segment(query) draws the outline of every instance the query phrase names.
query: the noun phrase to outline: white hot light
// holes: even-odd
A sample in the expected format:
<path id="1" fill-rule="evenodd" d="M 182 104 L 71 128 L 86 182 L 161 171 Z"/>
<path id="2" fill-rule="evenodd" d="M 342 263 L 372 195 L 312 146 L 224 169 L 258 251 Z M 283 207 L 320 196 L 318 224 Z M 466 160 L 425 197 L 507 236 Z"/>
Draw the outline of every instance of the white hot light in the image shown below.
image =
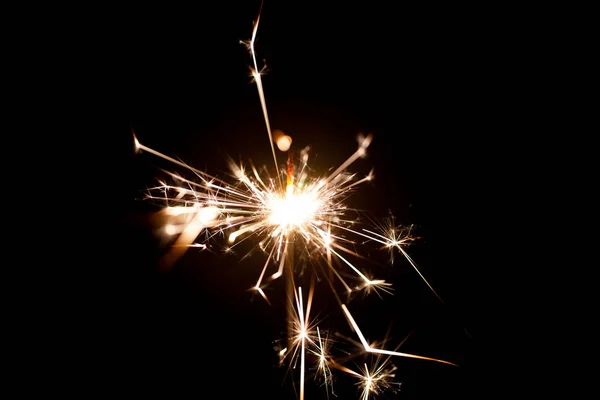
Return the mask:
<path id="1" fill-rule="evenodd" d="M 314 215 L 320 207 L 320 201 L 313 196 L 307 193 L 303 193 L 296 195 L 289 195 L 285 197 L 274 197 L 269 203 L 270 214 L 269 217 L 269 222 L 274 225 L 278 225 L 284 228 L 289 227 L 291 228 L 300 226 L 312 219 Z"/>

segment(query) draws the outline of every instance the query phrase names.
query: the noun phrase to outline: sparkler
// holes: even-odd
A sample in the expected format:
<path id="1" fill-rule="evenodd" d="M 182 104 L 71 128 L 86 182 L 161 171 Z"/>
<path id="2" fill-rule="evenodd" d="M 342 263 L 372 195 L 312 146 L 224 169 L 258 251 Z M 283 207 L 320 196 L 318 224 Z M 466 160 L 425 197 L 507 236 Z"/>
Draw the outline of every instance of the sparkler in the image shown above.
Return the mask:
<path id="1" fill-rule="evenodd" d="M 347 169 L 364 156 L 372 140 L 372 135 L 358 137 L 358 149 L 331 173 L 323 176 L 312 176 L 309 166 L 309 153 L 307 149 L 297 152 L 291 147 L 293 139 L 279 130 L 271 130 L 261 76 L 256 59 L 255 44 L 260 18 L 260 10 L 249 42 L 245 43 L 250 51 L 253 63 L 252 76 L 257 87 L 276 172 L 275 177 L 260 171 L 253 165 L 245 166 L 230 162 L 232 178 L 222 179 L 199 170 L 144 145 L 134 137 L 136 150 L 147 152 L 186 169 L 195 175 L 194 179 L 188 179 L 176 173 L 164 171 L 175 183 L 171 184 L 164 182 L 148 190 L 147 198 L 168 202 L 162 213 L 169 219 L 164 232 L 176 236 L 175 242 L 161 261 L 162 268 L 169 269 L 190 247 L 209 251 L 217 236 L 226 236 L 228 251 L 247 240 L 254 240 L 267 257 L 253 289 L 268 303 L 273 304 L 263 289 L 283 276 L 286 282 L 288 325 L 288 346 L 279 353 L 283 361 L 289 360 L 290 369 L 300 364 L 300 379 L 299 399 L 304 400 L 307 356 L 318 359 L 315 376 L 321 378 L 327 393 L 333 392 L 332 368 L 359 378 L 362 391 L 361 399 L 366 400 L 393 386 L 394 369 L 389 360 L 395 356 L 419 359 L 454 365 L 450 362 L 428 357 L 384 349 L 367 341 L 348 307 L 352 294 L 360 291 L 391 292 L 391 284 L 383 280 L 369 278 L 352 260 L 366 258 L 353 249 L 359 241 L 371 241 L 390 251 L 391 263 L 396 251 L 407 260 L 435 295 L 441 299 L 403 248 L 413 240 L 409 228 L 395 226 L 393 219 L 375 229 L 357 229 L 345 201 L 360 185 L 373 180 L 373 172 L 359 178 Z M 312 261 L 314 275 L 327 283 L 350 327 L 356 334 L 363 352 L 376 355 L 378 362 L 371 368 L 365 366 L 360 373 L 345 366 L 330 354 L 331 341 L 310 318 L 314 287 L 312 283 L 305 302 L 301 287 L 296 287 L 294 273 L 294 250 Z M 287 156 L 286 168 L 280 168 L 274 145 Z"/>

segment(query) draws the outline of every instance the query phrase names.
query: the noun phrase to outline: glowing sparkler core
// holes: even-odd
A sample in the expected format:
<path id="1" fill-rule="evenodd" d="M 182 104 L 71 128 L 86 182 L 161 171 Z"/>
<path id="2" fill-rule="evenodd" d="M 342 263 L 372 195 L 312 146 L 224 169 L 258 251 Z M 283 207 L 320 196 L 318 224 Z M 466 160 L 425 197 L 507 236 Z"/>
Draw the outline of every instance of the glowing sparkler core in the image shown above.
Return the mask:
<path id="1" fill-rule="evenodd" d="M 312 193 L 288 194 L 284 197 L 274 197 L 268 201 L 268 206 L 270 210 L 268 219 L 271 224 L 280 226 L 285 232 L 293 229 L 302 229 L 302 225 L 309 223 L 314 217 L 320 208 L 322 202 Z"/>

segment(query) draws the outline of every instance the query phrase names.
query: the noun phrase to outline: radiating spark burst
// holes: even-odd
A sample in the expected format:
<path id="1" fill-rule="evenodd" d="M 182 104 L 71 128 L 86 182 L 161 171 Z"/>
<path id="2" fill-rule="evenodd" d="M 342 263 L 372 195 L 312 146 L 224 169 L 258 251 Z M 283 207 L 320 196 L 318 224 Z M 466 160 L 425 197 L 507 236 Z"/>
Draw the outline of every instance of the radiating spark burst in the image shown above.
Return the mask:
<path id="1" fill-rule="evenodd" d="M 385 391 L 396 392 L 399 390 L 401 383 L 395 382 L 396 377 L 395 372 L 397 368 L 390 362 L 390 357 L 386 357 L 383 361 L 378 357 L 373 367 L 369 368 L 366 363 L 360 369 L 360 373 L 338 364 L 334 363 L 335 368 L 354 376 L 360 380 L 356 383 L 361 389 L 361 400 L 367 400 L 384 392 Z"/>
<path id="2" fill-rule="evenodd" d="M 396 252 L 401 253 L 411 265 L 421 278 L 440 301 L 444 303 L 442 298 L 424 276 L 419 269 L 414 261 L 404 249 L 406 247 L 418 238 L 411 235 L 412 225 L 408 226 L 398 225 L 395 222 L 395 217 L 391 214 L 382 224 L 375 224 L 380 233 L 367 229 L 363 229 L 369 239 L 374 240 L 384 245 L 381 249 L 388 249 L 390 254 L 390 262 L 394 264 Z"/>
<path id="3" fill-rule="evenodd" d="M 390 259 L 390 264 L 394 264 L 397 252 L 402 248 L 408 247 L 411 243 L 419 238 L 412 235 L 413 225 L 405 225 L 397 224 L 394 215 L 390 212 L 389 216 L 381 222 L 373 221 L 376 231 L 372 231 L 366 229 L 362 230 L 372 236 L 382 239 L 383 241 L 381 249 L 386 249 L 389 251 Z"/>
<path id="4" fill-rule="evenodd" d="M 392 365 L 388 366 L 386 362 L 369 370 L 369 369 L 366 363 L 364 365 L 362 380 L 358 383 L 362 389 L 361 400 L 368 400 L 370 395 L 375 396 L 381 394 L 384 390 L 394 391 L 396 390 L 395 385 L 400 385 L 400 384 L 392 381 L 391 379 L 395 379 L 395 373 L 396 367 Z"/>
<path id="5" fill-rule="evenodd" d="M 341 371 L 349 374 L 358 378 L 357 384 L 361 389 L 361 400 L 367 400 L 386 391 L 396 392 L 400 387 L 400 383 L 395 381 L 396 377 L 395 372 L 397 367 L 390 363 L 391 355 L 383 359 L 377 358 L 373 366 L 369 368 L 366 363 L 360 369 L 360 373 L 349 368 L 332 361 L 332 367 Z"/>
<path id="6" fill-rule="evenodd" d="M 291 370 L 300 363 L 300 400 L 304 400 L 307 354 L 316 358 L 316 370 L 328 393 L 333 393 L 331 367 L 362 377 L 363 400 L 391 387 L 388 381 L 393 375 L 388 363 L 390 357 L 396 356 L 420 359 L 455 365 L 447 361 L 395 351 L 385 350 L 367 342 L 346 304 L 352 293 L 378 291 L 391 293 L 391 283 L 371 277 L 369 273 L 357 267 L 354 260 L 366 259 L 355 250 L 355 246 L 366 239 L 380 244 L 391 251 L 398 251 L 407 259 L 432 291 L 437 294 L 425 279 L 403 247 L 413 239 L 406 228 L 399 229 L 391 220 L 373 230 L 352 228 L 357 220 L 345 202 L 358 186 L 374 179 L 373 171 L 361 178 L 347 171 L 350 166 L 365 155 L 373 135 L 358 136 L 358 149 L 329 175 L 313 176 L 308 167 L 309 154 L 307 149 L 300 152 L 298 158 L 293 149 L 289 149 L 286 168 L 280 169 L 274 147 L 274 138 L 269 121 L 262 83 L 254 48 L 260 17 L 260 11 L 250 41 L 246 43 L 253 60 L 252 76 L 257 87 L 275 165 L 276 175 L 271 177 L 264 167 L 260 173 L 253 164 L 246 166 L 229 161 L 232 176 L 224 179 L 208 174 L 141 144 L 134 135 L 136 150 L 150 153 L 181 167 L 194 174 L 193 180 L 172 172 L 164 171 L 175 184 L 160 182 L 158 186 L 148 189 L 147 198 L 166 202 L 163 215 L 170 220 L 164 229 L 166 234 L 176 236 L 175 242 L 161 261 L 161 267 L 170 269 L 189 248 L 210 249 L 217 236 L 227 238 L 226 252 L 233 252 L 235 247 L 247 240 L 255 240 L 266 259 L 253 289 L 271 304 L 264 290 L 269 283 L 285 276 L 288 301 L 288 346 L 280 351 L 281 360 L 289 360 Z M 314 292 L 312 284 L 305 306 L 301 288 L 294 285 L 294 249 L 301 249 L 301 255 L 312 261 L 314 275 L 327 283 L 351 327 L 357 335 L 364 351 L 378 357 L 387 356 L 387 360 L 369 369 L 365 366 L 361 375 L 337 362 L 329 353 L 331 341 L 323 337 L 319 328 L 309 317 Z M 286 143 L 278 148 L 288 150 L 292 139 L 285 135 Z"/>
<path id="7" fill-rule="evenodd" d="M 384 358 L 384 354 L 378 353 L 370 368 L 364 363 L 364 367 L 359 368 L 361 373 L 355 371 L 342 365 L 343 364 L 332 360 L 331 365 L 334 368 L 359 378 L 357 384 L 361 389 L 361 400 L 367 400 L 386 391 L 394 393 L 398 392 L 401 387 L 401 382 L 398 382 L 395 373 L 397 369 L 391 362 L 392 354 L 388 354 Z M 394 351 L 396 352 L 410 336 L 414 332 L 410 332 L 401 343 L 398 344 Z M 352 339 L 347 338 L 351 343 Z M 376 346 L 374 343 L 372 346 Z"/>
<path id="8" fill-rule="evenodd" d="M 181 185 L 171 185 L 164 183 L 148 189 L 147 198 L 168 201 L 168 205 L 164 211 L 167 216 L 173 217 L 173 222 L 165 227 L 169 234 L 180 234 L 175 243 L 177 248 L 202 245 L 209 248 L 211 238 L 219 234 L 226 234 L 231 248 L 251 237 L 259 238 L 258 246 L 268 257 L 254 288 L 265 298 L 263 287 L 270 281 L 282 277 L 291 246 L 301 242 L 305 253 L 314 259 L 323 258 L 326 266 L 349 294 L 356 290 L 385 289 L 391 285 L 383 280 L 370 278 L 350 260 L 350 256 L 361 257 L 348 244 L 353 244 L 357 241 L 347 237 L 348 232 L 365 237 L 362 233 L 351 229 L 345 220 L 351 211 L 344 202 L 358 184 L 366 182 L 371 178 L 355 179 L 355 175 L 347 173 L 343 167 L 324 177 L 311 178 L 306 171 L 307 157 L 303 158 L 291 177 L 284 191 L 279 190 L 274 179 L 260 176 L 252 165 L 253 176 L 246 173 L 244 166 L 230 164 L 235 182 L 230 183 L 205 173 L 147 147 L 136 140 L 137 148 L 184 166 L 196 174 L 197 181 L 192 181 L 174 173 L 167 174 Z M 371 140 L 371 135 L 360 139 L 358 149 L 344 164 L 348 166 L 363 154 Z M 340 262 L 346 269 L 354 274 L 355 284 L 349 283 L 334 265 L 332 258 Z M 169 252 L 163 260 L 163 265 L 168 268 L 182 255 L 181 250 Z M 274 264 L 278 267 L 276 271 L 267 276 L 268 268 Z M 328 274 L 321 274 L 328 280 Z"/>

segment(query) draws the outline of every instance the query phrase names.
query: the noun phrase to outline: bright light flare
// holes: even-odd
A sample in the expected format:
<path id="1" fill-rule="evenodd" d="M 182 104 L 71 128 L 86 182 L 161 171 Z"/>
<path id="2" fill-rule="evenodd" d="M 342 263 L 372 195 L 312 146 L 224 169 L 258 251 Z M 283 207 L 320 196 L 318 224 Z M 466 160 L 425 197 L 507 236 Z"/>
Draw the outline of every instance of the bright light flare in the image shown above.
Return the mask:
<path id="1" fill-rule="evenodd" d="M 292 229 L 299 228 L 313 220 L 315 215 L 321 207 L 321 201 L 312 193 L 301 193 L 301 194 L 282 197 L 275 197 L 269 200 L 267 206 L 269 210 L 268 222 L 274 225 L 278 225 L 283 229 Z"/>

